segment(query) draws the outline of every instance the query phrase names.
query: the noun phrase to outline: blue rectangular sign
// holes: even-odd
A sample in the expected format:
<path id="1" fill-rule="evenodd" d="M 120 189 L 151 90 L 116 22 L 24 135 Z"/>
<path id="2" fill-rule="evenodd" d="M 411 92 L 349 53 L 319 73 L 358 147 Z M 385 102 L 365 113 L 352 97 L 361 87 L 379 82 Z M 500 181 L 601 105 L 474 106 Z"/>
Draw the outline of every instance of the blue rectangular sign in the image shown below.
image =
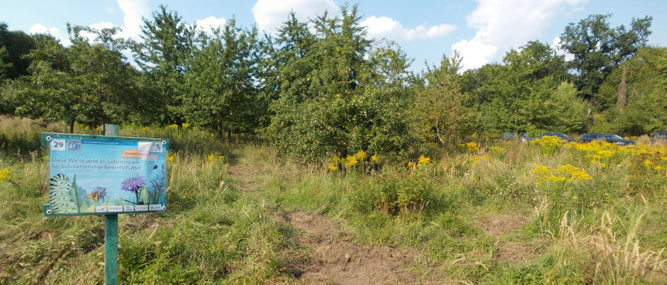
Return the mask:
<path id="1" fill-rule="evenodd" d="M 167 170 L 166 161 L 168 144 L 168 140 L 118 137 L 76 135 L 44 133 L 42 138 L 49 151 L 49 202 L 45 207 L 45 215 L 50 216 L 90 215 L 151 212 L 166 210 L 166 192 Z"/>

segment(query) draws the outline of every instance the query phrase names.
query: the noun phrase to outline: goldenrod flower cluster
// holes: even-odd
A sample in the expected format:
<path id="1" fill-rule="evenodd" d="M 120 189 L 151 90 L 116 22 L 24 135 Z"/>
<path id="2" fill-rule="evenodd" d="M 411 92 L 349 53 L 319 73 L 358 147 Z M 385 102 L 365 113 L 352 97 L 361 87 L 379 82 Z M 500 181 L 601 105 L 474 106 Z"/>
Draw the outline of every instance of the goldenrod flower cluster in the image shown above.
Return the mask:
<path id="1" fill-rule="evenodd" d="M 214 154 L 212 153 L 207 156 L 209 162 L 219 161 L 224 163 L 224 161 L 225 157 L 221 155 L 217 154 Z"/>
<path id="2" fill-rule="evenodd" d="M 418 159 L 418 163 L 417 165 L 418 167 L 426 164 L 430 162 L 430 157 L 425 157 L 424 155 L 420 155 L 420 157 Z"/>
<path id="3" fill-rule="evenodd" d="M 486 162 L 490 162 L 491 158 L 490 156 L 486 155 L 476 155 L 468 159 L 468 162 L 472 162 L 473 165 L 477 165 L 479 162 L 479 160 L 480 158 L 486 161 Z"/>
<path id="4" fill-rule="evenodd" d="M 347 156 L 343 159 L 336 155 L 330 158 L 330 162 L 327 167 L 332 172 L 339 170 L 339 164 L 346 168 L 350 168 L 354 167 L 360 163 L 360 161 L 363 166 L 363 161 L 369 156 L 365 151 L 361 150 L 356 153 L 357 154 Z M 379 159 L 376 153 L 370 157 L 370 163 L 378 163 Z"/>
<path id="5" fill-rule="evenodd" d="M 493 146 L 489 148 L 490 151 L 496 153 L 501 153 L 505 151 L 505 149 L 501 147 L 495 146 Z"/>
<path id="6" fill-rule="evenodd" d="M 477 153 L 479 150 L 478 144 L 475 142 L 467 142 L 469 143 L 461 144 L 460 145 L 460 146 L 465 147 L 467 152 L 472 153 Z"/>
<path id="7" fill-rule="evenodd" d="M 645 145 L 641 144 L 630 147 L 625 146 L 621 146 L 603 141 L 596 141 L 585 144 L 575 142 L 568 144 L 568 148 L 584 153 L 590 158 L 592 163 L 600 166 L 604 168 L 610 163 L 615 162 L 620 163 L 622 158 L 635 158 L 634 160 L 646 167 L 658 171 L 662 171 L 667 165 L 667 148 L 663 145 Z"/>
<path id="8" fill-rule="evenodd" d="M 567 144 L 567 141 L 561 139 L 557 136 L 544 136 L 541 138 L 536 138 L 532 140 L 529 144 L 534 145 L 539 145 L 543 152 L 546 153 L 553 153 L 557 150 L 561 148 L 562 146 Z"/>
<path id="9" fill-rule="evenodd" d="M 531 172 L 531 173 L 535 174 L 538 180 L 538 184 L 541 185 L 548 182 L 557 182 L 555 183 L 564 182 L 570 183 L 572 182 L 579 181 L 592 180 L 592 177 L 583 169 L 570 164 L 565 164 L 567 165 L 562 165 L 556 168 L 551 169 L 544 165 L 535 165 Z"/>
<path id="10" fill-rule="evenodd" d="M 2 182 L 6 180 L 8 181 L 10 176 L 11 172 L 8 168 L 5 168 L 0 170 L 0 182 Z"/>
<path id="11" fill-rule="evenodd" d="M 174 161 L 175 159 L 176 158 L 172 155 L 173 156 L 168 156 L 166 159 L 166 161 L 170 163 Z"/>

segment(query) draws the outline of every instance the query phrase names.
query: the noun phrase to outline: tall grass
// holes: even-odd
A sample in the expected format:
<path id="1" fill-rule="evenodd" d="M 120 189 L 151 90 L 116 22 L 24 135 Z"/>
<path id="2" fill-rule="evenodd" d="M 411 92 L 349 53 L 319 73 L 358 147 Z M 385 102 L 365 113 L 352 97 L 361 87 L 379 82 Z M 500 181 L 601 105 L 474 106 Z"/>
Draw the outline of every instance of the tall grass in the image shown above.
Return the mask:
<path id="1" fill-rule="evenodd" d="M 387 245 L 414 253 L 413 271 L 436 280 L 438 276 L 467 283 L 526 284 L 599 283 L 666 283 L 667 274 L 665 267 L 667 236 L 667 173 L 658 167 L 664 165 L 665 146 L 641 144 L 632 149 L 590 145 L 585 147 L 511 142 L 491 142 L 432 158 L 428 163 L 388 162 L 381 159 L 371 167 L 332 170 L 326 165 L 305 165 L 265 145 L 225 141 L 197 128 L 153 128 L 122 126 L 121 135 L 172 139 L 174 160 L 169 165 L 168 211 L 163 214 L 121 215 L 120 277 L 123 283 L 173 284 L 200 283 L 290 283 L 296 281 L 285 268 L 299 260 L 294 230 L 276 218 L 286 211 L 308 211 L 338 221 L 357 243 L 368 246 Z M 45 129 L 58 131 L 58 125 L 46 126 L 19 118 L 0 123 L 5 152 L 0 158 L 0 169 L 9 169 L 9 177 L 0 183 L 0 283 L 102 283 L 102 221 L 100 217 L 41 218 L 41 205 L 46 202 L 46 165 L 38 143 L 39 133 Z M 584 171 L 591 179 L 573 179 L 562 169 Z M 540 179 L 537 167 L 547 170 L 557 178 Z M 80 129 L 82 133 L 100 131 Z"/>

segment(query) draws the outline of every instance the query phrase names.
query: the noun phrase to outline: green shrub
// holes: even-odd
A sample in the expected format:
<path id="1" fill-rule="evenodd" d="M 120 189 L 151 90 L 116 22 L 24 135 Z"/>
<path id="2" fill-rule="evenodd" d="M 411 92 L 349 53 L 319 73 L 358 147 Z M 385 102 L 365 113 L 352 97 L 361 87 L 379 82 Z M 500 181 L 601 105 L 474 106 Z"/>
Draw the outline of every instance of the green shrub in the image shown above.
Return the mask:
<path id="1" fill-rule="evenodd" d="M 364 183 L 359 183 L 356 189 L 349 193 L 349 198 L 354 208 L 360 211 L 365 212 L 375 210 L 385 212 L 391 215 L 395 215 L 407 212 L 422 211 L 427 209 L 436 202 L 436 195 L 434 195 L 434 185 L 427 176 L 412 174 L 402 176 L 396 175 L 383 175 L 365 180 Z"/>

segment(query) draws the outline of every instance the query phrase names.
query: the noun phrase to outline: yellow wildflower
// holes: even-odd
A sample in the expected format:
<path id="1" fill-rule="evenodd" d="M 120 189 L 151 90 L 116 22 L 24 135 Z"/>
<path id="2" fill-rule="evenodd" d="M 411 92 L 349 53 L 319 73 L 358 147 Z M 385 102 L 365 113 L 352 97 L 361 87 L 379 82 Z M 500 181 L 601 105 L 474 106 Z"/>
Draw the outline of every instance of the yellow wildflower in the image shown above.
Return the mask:
<path id="1" fill-rule="evenodd" d="M 378 158 L 377 154 L 375 154 L 370 157 L 372 158 L 370 158 L 372 162 L 378 162 L 379 159 Z"/>
<path id="2" fill-rule="evenodd" d="M 0 170 L 0 182 L 1 182 L 5 180 L 9 180 L 9 176 L 11 173 L 11 171 L 7 168 L 5 168 Z"/>
<path id="3" fill-rule="evenodd" d="M 146 131 L 150 130 L 150 127 L 144 126 L 146 127 L 142 127 L 141 130 Z"/>
<path id="4" fill-rule="evenodd" d="M 173 156 L 168 156 L 166 159 L 166 161 L 171 163 L 172 162 L 174 161 L 175 157 Z"/>
<path id="5" fill-rule="evenodd" d="M 505 150 L 504 148 L 496 146 L 493 146 L 489 148 L 490 151 L 500 153 L 500 152 L 504 152 Z"/>
<path id="6" fill-rule="evenodd" d="M 334 172 L 338 170 L 338 167 L 337 166 L 333 164 L 329 164 L 328 167 L 330 171 Z"/>
<path id="7" fill-rule="evenodd" d="M 366 158 L 367 157 L 367 153 L 362 150 L 358 151 L 355 155 L 355 158 L 357 158 L 357 160 L 362 160 Z"/>
<path id="8" fill-rule="evenodd" d="M 431 159 L 429 158 L 431 157 L 425 157 L 424 155 L 420 155 L 419 159 L 418 157 L 418 162 L 417 166 L 419 166 L 429 163 Z"/>
<path id="9" fill-rule="evenodd" d="M 184 129 L 188 128 L 192 125 L 189 123 L 183 123 L 182 126 Z"/>
<path id="10" fill-rule="evenodd" d="M 647 159 L 645 160 L 644 160 L 643 164 L 648 167 L 649 166 L 653 165 L 655 163 L 652 161 Z"/>
<path id="11" fill-rule="evenodd" d="M 415 164 L 411 161 L 409 161 L 408 164 L 409 167 L 413 167 L 414 165 Z"/>
<path id="12" fill-rule="evenodd" d="M 209 154 L 207 157 L 209 161 L 214 161 L 215 159 L 215 155 L 213 154 Z"/>
<path id="13" fill-rule="evenodd" d="M 465 147 L 466 147 L 467 152 L 474 153 L 478 152 L 479 151 L 479 147 L 478 147 L 477 143 L 473 142 L 468 142 L 468 143 L 461 145 Z"/>
<path id="14" fill-rule="evenodd" d="M 657 166 L 653 168 L 653 169 L 657 171 L 661 171 L 665 169 L 660 165 Z"/>
<path id="15" fill-rule="evenodd" d="M 179 126 L 175 124 L 171 124 L 167 126 L 167 128 L 172 129 L 177 129 L 178 127 Z"/>
<path id="16" fill-rule="evenodd" d="M 346 161 L 345 166 L 347 167 L 351 167 L 356 165 L 357 163 L 358 165 L 358 160 L 356 156 L 356 155 L 354 156 L 350 156 L 346 157 Z"/>

